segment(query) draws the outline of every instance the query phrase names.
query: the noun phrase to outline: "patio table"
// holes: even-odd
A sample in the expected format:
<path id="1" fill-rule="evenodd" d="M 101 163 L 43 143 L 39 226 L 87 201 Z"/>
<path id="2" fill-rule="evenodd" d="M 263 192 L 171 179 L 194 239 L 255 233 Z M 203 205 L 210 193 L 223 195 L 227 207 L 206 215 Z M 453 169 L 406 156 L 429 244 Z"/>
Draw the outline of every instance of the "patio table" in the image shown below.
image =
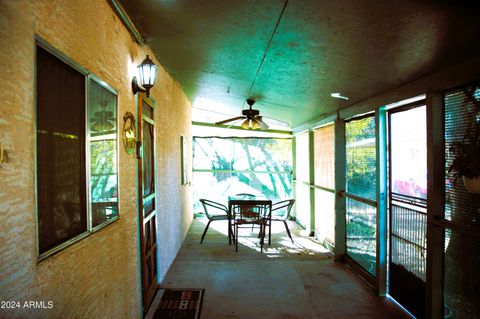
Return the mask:
<path id="1" fill-rule="evenodd" d="M 229 216 L 228 220 L 229 244 L 231 244 L 231 232 L 232 218 L 234 217 L 234 213 L 233 208 L 236 206 L 252 207 L 262 205 L 266 205 L 268 206 L 267 225 L 271 226 L 271 213 L 272 201 L 262 195 L 257 196 L 257 195 L 253 196 L 245 194 L 239 194 L 241 195 L 228 196 L 228 206 Z M 271 227 L 269 227 L 269 231 L 268 242 L 269 246 L 271 243 Z"/>

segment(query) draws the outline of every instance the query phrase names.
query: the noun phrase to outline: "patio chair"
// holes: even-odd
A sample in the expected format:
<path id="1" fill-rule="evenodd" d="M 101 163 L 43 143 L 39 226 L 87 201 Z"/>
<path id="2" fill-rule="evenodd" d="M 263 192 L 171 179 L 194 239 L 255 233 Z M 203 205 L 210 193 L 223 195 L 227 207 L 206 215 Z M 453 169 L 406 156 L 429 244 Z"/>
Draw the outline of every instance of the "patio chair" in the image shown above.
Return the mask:
<path id="1" fill-rule="evenodd" d="M 237 204 L 232 207 L 232 217 L 234 229 L 233 230 L 234 242 L 236 245 L 236 250 L 238 253 L 238 246 L 239 228 L 249 228 L 256 225 L 260 228 L 259 234 L 261 250 L 263 253 L 263 248 L 265 233 L 266 226 L 270 217 L 270 204 Z"/>
<path id="2" fill-rule="evenodd" d="M 206 216 L 209 220 L 202 235 L 200 243 L 202 243 L 209 227 L 211 222 L 214 221 L 225 220 L 229 220 L 229 213 L 227 207 L 224 205 L 210 200 L 204 199 L 199 199 L 203 206 Z M 228 230 L 228 236 L 230 240 L 232 233 L 230 226 Z"/>
<path id="3" fill-rule="evenodd" d="M 235 195 L 236 196 L 240 196 L 249 197 L 253 198 L 257 196 L 256 195 L 249 193 L 240 193 Z M 255 224 L 252 224 L 252 232 L 254 229 Z"/>
<path id="4" fill-rule="evenodd" d="M 251 197 L 255 197 L 256 195 L 248 193 L 241 193 L 234 195 L 237 196 L 244 196 Z"/>
<path id="5" fill-rule="evenodd" d="M 288 199 L 290 200 L 285 200 L 272 204 L 272 211 L 271 222 L 278 221 L 280 221 L 284 223 L 287 233 L 293 244 L 293 240 L 289 229 L 287 223 L 292 207 L 295 201 L 294 199 Z"/>

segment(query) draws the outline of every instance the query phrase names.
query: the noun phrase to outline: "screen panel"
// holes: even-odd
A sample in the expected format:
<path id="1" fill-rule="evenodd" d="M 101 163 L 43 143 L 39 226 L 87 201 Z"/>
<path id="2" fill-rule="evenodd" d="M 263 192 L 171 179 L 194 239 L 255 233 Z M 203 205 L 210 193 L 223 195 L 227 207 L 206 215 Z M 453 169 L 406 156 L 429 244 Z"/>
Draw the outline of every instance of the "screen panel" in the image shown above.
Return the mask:
<path id="1" fill-rule="evenodd" d="M 210 137 L 193 137 L 193 173 L 192 180 L 194 199 L 194 209 L 199 212 L 203 209 L 198 199 L 205 198 L 222 203 L 226 203 L 228 196 L 243 193 L 260 194 L 270 199 L 274 202 L 292 198 L 292 140 L 288 138 L 268 138 Z"/>
<path id="2" fill-rule="evenodd" d="M 334 140 L 334 124 L 333 124 L 314 130 L 314 157 L 315 177 L 314 181 L 315 185 L 319 185 L 333 190 L 335 186 L 334 184 L 335 174 L 335 163 Z"/>
<path id="3" fill-rule="evenodd" d="M 329 244 L 334 245 L 335 241 L 335 193 L 334 193 L 319 189 L 315 189 L 315 230 L 317 237 L 320 241 L 326 240 Z"/>
<path id="4" fill-rule="evenodd" d="M 480 107 L 478 106 L 480 102 L 480 85 L 475 85 L 449 92 L 444 95 L 445 111 L 445 169 L 446 173 L 445 184 L 445 218 L 454 222 L 466 225 L 480 225 L 480 220 L 478 217 L 478 207 L 480 207 L 480 195 L 469 192 L 466 188 L 459 170 L 466 174 L 467 172 L 480 174 Z"/>
<path id="5" fill-rule="evenodd" d="M 369 116 L 364 118 L 349 121 L 345 123 L 346 145 L 346 160 L 347 164 L 346 175 L 346 192 L 372 200 L 376 200 L 376 147 L 375 124 L 375 116 Z"/>
<path id="6" fill-rule="evenodd" d="M 295 148 L 296 160 L 296 180 L 300 182 L 310 182 L 309 157 L 309 134 L 307 131 L 306 133 L 300 134 L 296 136 L 296 144 Z"/>
<path id="7" fill-rule="evenodd" d="M 346 250 L 348 255 L 373 276 L 376 276 L 376 208 L 349 198 L 346 198 Z"/>

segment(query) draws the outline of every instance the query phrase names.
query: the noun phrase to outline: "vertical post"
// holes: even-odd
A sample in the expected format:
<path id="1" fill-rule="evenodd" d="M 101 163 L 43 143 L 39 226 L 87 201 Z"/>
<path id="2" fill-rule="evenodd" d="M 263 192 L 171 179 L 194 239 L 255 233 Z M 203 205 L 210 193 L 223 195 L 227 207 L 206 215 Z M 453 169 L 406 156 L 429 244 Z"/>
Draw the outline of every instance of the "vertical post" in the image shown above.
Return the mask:
<path id="1" fill-rule="evenodd" d="M 385 296 L 387 292 L 386 281 L 387 283 L 387 240 L 388 236 L 387 231 L 387 202 L 386 198 L 387 192 L 387 126 L 386 107 L 381 107 L 375 111 L 376 129 L 376 139 L 377 143 L 376 152 L 376 190 L 377 212 L 376 239 L 377 252 L 376 257 L 376 262 L 377 266 L 376 271 L 376 286 L 379 296 Z"/>
<path id="2" fill-rule="evenodd" d="M 293 171 L 292 172 L 292 179 L 295 180 L 296 180 L 296 136 L 293 136 L 292 139 L 292 166 Z"/>
<path id="3" fill-rule="evenodd" d="M 430 91 L 426 95 L 427 123 L 427 237 L 426 294 L 425 314 L 426 318 L 443 318 L 443 284 L 444 262 L 444 229 L 433 224 L 433 220 L 444 219 L 445 181 L 445 164 L 444 117 L 443 97 L 441 93 Z"/>
<path id="4" fill-rule="evenodd" d="M 335 247 L 334 251 L 335 255 L 335 261 L 342 261 L 346 251 L 346 236 L 345 225 L 346 227 L 345 216 L 346 212 L 345 207 L 345 197 L 341 196 L 340 192 L 345 190 L 346 180 L 346 151 L 345 128 L 345 122 L 342 118 L 335 121 L 334 133 L 335 132 L 334 138 L 335 152 L 335 228 Z"/>
<path id="5" fill-rule="evenodd" d="M 310 236 L 315 236 L 315 190 L 313 186 L 315 183 L 315 170 L 314 139 L 314 133 L 311 129 L 308 133 L 309 135 L 309 180 L 310 188 L 309 186 L 310 194 Z"/>
<path id="6" fill-rule="evenodd" d="M 296 136 L 293 136 L 292 139 L 292 185 L 292 195 L 296 202 L 296 188 L 297 184 L 296 179 Z M 292 214 L 291 218 L 297 219 L 296 218 L 296 214 L 297 216 L 296 209 L 296 205 L 295 203 L 292 209 Z"/>

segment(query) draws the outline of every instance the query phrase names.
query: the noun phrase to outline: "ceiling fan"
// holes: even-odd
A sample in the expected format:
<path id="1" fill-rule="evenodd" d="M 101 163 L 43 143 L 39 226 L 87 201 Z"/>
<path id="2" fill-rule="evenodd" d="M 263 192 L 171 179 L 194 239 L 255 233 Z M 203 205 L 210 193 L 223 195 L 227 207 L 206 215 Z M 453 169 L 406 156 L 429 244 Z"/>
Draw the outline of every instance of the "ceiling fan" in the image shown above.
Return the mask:
<path id="1" fill-rule="evenodd" d="M 263 121 L 262 116 L 258 115 L 260 114 L 259 110 L 251 109 L 256 100 L 251 99 L 247 99 L 247 103 L 250 109 L 242 110 L 242 116 L 235 117 L 220 121 L 215 123 L 216 125 L 220 125 L 235 121 L 242 119 L 245 119 L 241 125 L 242 128 L 247 129 L 256 129 L 260 128 L 265 130 L 270 127 Z"/>
<path id="2" fill-rule="evenodd" d="M 113 117 L 113 111 L 107 111 L 108 101 L 103 97 L 100 103 L 100 111 L 94 113 L 94 117 L 91 118 L 92 124 L 90 130 L 97 133 L 102 132 L 104 133 L 113 130 L 115 126 L 116 117 Z"/>

